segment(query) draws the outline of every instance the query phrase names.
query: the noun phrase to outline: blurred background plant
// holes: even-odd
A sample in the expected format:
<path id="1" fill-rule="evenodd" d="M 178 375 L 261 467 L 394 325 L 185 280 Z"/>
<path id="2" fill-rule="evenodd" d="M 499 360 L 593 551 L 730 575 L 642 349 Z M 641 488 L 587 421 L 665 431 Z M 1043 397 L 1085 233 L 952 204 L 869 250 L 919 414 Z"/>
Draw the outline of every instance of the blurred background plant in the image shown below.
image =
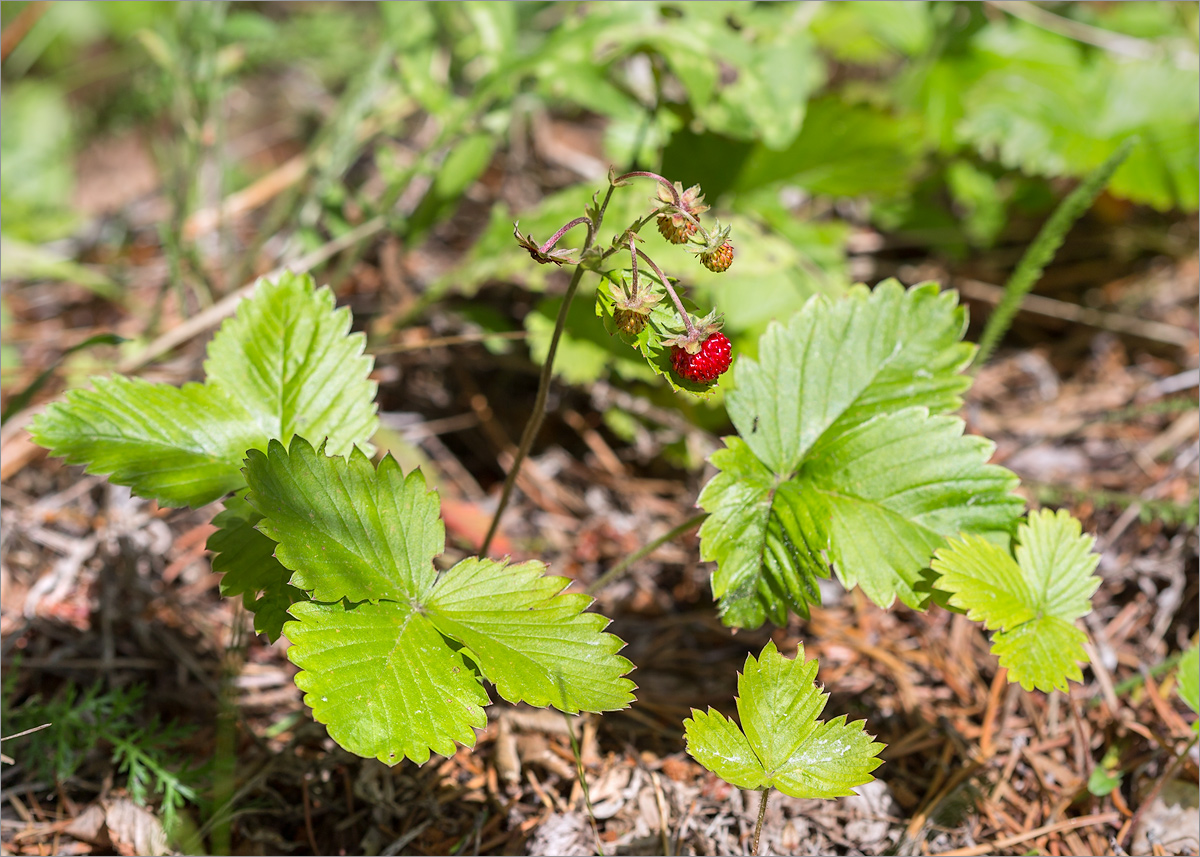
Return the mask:
<path id="1" fill-rule="evenodd" d="M 813 292 L 837 292 L 854 278 L 855 228 L 878 228 L 890 244 L 960 262 L 982 251 L 1026 239 L 1071 179 L 1088 173 L 1132 134 L 1143 140 L 1116 174 L 1097 216 L 1126 219 L 1132 203 L 1168 212 L 1197 210 L 1197 10 L 1191 3 L 1069 3 L 1046 9 L 1027 3 L 540 3 L 267 4 L 5 3 L 2 201 L 6 278 L 71 277 L 119 300 L 121 265 L 85 274 L 72 262 L 107 260 L 127 232 L 154 224 L 169 265 L 167 282 L 187 316 L 263 271 L 350 236 L 329 276 L 341 280 L 382 232 L 413 248 L 453 218 L 487 223 L 461 236 L 462 261 L 443 265 L 412 305 L 401 302 L 372 329 L 380 337 L 436 302 L 502 282 L 539 293 L 548 272 L 528 269 L 507 243 L 516 216 L 536 235 L 576 208 L 613 164 L 655 169 L 687 185 L 700 181 L 719 214 L 733 224 L 743 262 L 726 275 L 691 277 L 703 304 L 753 288 L 754 302 L 724 302 L 736 350 L 750 349 L 769 318 L 785 316 Z M 577 325 L 562 362 L 573 382 L 609 374 L 643 380 L 633 362 Z M 518 185 L 531 152 L 556 166 L 560 191 L 539 202 L 531 191 L 497 194 L 498 185 Z M 128 169 L 127 157 L 142 159 L 143 175 L 80 187 L 75 176 L 90 156 Z M 166 193 L 138 217 L 112 208 L 139 180 Z M 1128 254 L 1160 249 L 1169 236 L 1131 224 Z M 526 324 L 536 351 L 554 306 L 538 304 Z M 143 336 L 160 332 L 161 300 L 143 310 Z M 598 140 L 572 131 L 568 122 L 601 129 Z"/>

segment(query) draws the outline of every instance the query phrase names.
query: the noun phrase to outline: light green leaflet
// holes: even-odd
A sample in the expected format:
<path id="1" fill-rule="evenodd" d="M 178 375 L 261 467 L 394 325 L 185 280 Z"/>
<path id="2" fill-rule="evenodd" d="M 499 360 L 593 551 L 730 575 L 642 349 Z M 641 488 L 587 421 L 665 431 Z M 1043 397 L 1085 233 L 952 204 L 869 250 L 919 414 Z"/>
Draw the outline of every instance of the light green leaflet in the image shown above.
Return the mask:
<path id="1" fill-rule="evenodd" d="M 329 451 L 344 454 L 357 444 L 366 448 L 376 426 L 375 383 L 368 379 L 373 359 L 363 355 L 364 337 L 349 334 L 351 319 L 348 309 L 334 310 L 333 294 L 326 288 L 315 290 L 311 278 L 285 273 L 274 281 L 261 281 L 252 297 L 239 306 L 237 316 L 224 324 L 209 345 L 205 383 L 179 387 L 119 376 L 95 381 L 93 390 L 74 390 L 36 419 L 30 430 L 34 440 L 73 464 L 80 464 L 165 505 L 199 507 L 245 486 L 240 470 L 248 448 L 265 449 L 269 439 L 289 440 L 296 432 L 318 441 L 327 437 Z"/>
<path id="2" fill-rule="evenodd" d="M 437 495 L 428 491 L 419 470 L 405 476 L 390 455 L 375 468 L 362 452 L 354 449 L 348 458 L 327 456 L 297 436 L 287 448 L 272 440 L 266 454 L 252 449 L 246 466 L 249 505 L 262 517 L 257 530 L 274 541 L 277 561 L 292 572 L 289 583 L 308 592 L 314 600 L 294 604 L 283 632 L 292 643 L 288 656 L 302 671 L 295 678 L 316 718 L 345 749 L 392 764 L 406 757 L 423 764 L 432 752 L 452 756 L 456 743 L 474 745 L 474 729 L 487 724 L 483 708 L 489 701 L 478 676 L 492 682 L 503 699 L 572 712 L 623 709 L 633 700 L 634 683 L 624 676 L 633 666 L 617 653 L 625 644 L 604 630 L 609 620 L 585 611 L 592 599 L 580 593 L 562 593 L 569 579 L 544 576 L 545 565 L 470 558 L 439 574 L 432 561 L 445 547 Z"/>
<path id="3" fill-rule="evenodd" d="M 872 781 L 871 772 L 882 763 L 877 757 L 884 747 L 863 730 L 863 721 L 847 723 L 844 715 L 825 722 L 817 720 L 829 697 L 815 686 L 817 661 L 805 662 L 802 644 L 795 659 L 784 658 L 770 641 L 757 660 L 748 655 L 738 682 L 737 709 L 742 728 L 712 708 L 705 712 L 692 709 L 692 717 L 684 721 L 687 750 L 699 763 L 733 785 L 747 789 L 763 789 L 773 786 L 789 796 L 800 798 L 831 798 L 853 794 L 853 787 Z"/>
<path id="4" fill-rule="evenodd" d="M 1101 580 L 1093 574 L 1100 557 L 1092 551 L 1093 537 L 1081 533 L 1081 524 L 1064 510 L 1036 510 L 1018 529 L 1015 558 L 1007 551 L 976 536 L 964 536 L 938 551 L 931 567 L 940 574 L 934 586 L 950 594 L 949 604 L 967 611 L 968 617 L 994 631 L 992 650 L 1009 671 L 1009 681 L 1018 681 L 1025 690 L 1068 690 L 1067 680 L 1083 680 L 1078 663 L 1089 661 L 1083 646 L 1088 636 L 1073 623 L 1092 610 L 1090 600 Z"/>
<path id="5" fill-rule="evenodd" d="M 816 579 L 835 569 L 845 587 L 859 586 L 874 602 L 886 608 L 896 599 L 917 608 L 929 598 L 923 574 L 935 549 L 960 531 L 1005 534 L 1022 509 L 1023 501 L 1012 492 L 1017 480 L 1009 471 L 986 463 L 993 445 L 985 439 L 964 434 L 962 421 L 944 413 L 956 409 L 970 380 L 960 373 L 970 360 L 973 347 L 961 341 L 967 319 L 953 294 L 928 283 L 908 290 L 889 280 L 872 291 L 857 286 L 841 301 L 815 297 L 786 325 L 772 325 L 761 339 L 758 361 L 738 357 L 726 407 L 739 433 L 710 459 L 720 472 L 704 487 L 698 502 L 710 515 L 700 530 L 702 559 L 717 561 L 712 584 L 726 624 L 754 628 L 767 620 L 784 625 L 789 610 L 803 614 L 818 598 Z"/>
<path id="6" fill-rule="evenodd" d="M 1178 693 L 1191 710 L 1195 713 L 1200 713 L 1200 647 L 1194 642 L 1181 656 L 1178 667 Z M 1200 731 L 1200 720 L 1193 723 L 1194 731 Z"/>

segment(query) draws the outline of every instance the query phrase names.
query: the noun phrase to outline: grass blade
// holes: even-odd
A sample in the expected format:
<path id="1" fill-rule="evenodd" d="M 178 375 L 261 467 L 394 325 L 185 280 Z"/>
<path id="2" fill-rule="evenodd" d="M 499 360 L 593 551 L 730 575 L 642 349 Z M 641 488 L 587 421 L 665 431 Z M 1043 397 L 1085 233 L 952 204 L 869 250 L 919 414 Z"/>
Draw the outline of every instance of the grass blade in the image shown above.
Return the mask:
<path id="1" fill-rule="evenodd" d="M 976 367 L 984 364 L 1009 328 L 1022 300 L 1040 278 L 1045 268 L 1053 258 L 1072 226 L 1090 207 L 1093 201 L 1128 155 L 1137 141 L 1136 136 L 1128 139 L 1101 165 L 1067 196 L 1050 217 L 1023 256 L 1004 287 L 1005 295 L 987 320 L 974 361 Z"/>

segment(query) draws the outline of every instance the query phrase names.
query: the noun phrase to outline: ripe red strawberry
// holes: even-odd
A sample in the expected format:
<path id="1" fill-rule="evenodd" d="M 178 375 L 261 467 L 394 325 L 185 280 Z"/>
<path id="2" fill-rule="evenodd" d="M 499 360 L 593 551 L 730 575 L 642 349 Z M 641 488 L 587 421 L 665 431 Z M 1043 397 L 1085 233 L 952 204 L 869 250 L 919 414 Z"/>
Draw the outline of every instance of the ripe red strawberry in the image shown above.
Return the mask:
<path id="1" fill-rule="evenodd" d="M 729 268 L 733 260 L 734 247 L 730 241 L 724 241 L 721 245 L 710 251 L 700 253 L 699 257 L 703 265 L 712 272 L 723 272 Z"/>
<path id="2" fill-rule="evenodd" d="M 672 348 L 671 359 L 674 370 L 681 378 L 697 383 L 705 384 L 713 382 L 730 367 L 732 356 L 731 345 L 727 337 L 719 332 L 712 332 L 700 345 L 700 350 L 694 354 L 689 353 L 683 345 L 676 345 Z"/>

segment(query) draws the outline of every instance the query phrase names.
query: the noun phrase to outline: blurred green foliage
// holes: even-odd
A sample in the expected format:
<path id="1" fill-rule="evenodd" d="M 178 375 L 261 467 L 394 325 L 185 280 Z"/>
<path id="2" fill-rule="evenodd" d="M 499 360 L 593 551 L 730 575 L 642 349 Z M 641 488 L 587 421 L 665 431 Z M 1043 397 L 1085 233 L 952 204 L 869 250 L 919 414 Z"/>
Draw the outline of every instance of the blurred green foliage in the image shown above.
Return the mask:
<path id="1" fill-rule="evenodd" d="M 299 123 L 311 164 L 303 182 L 276 202 L 245 258 L 280 234 L 306 250 L 345 233 L 364 217 L 379 215 L 412 247 L 453 214 L 500 151 L 527 152 L 530 127 L 546 115 L 603 124 L 603 162 L 656 170 L 687 185 L 700 181 L 722 222 L 732 223 L 739 259 L 728 274 L 714 276 L 662 250 L 669 273 L 682 277 L 696 303 L 721 306 L 740 348 L 750 348 L 768 319 L 786 315 L 813 292 L 835 293 L 847 285 L 845 203 L 880 229 L 908 235 L 931 252 L 960 254 L 996 243 L 1015 212 L 1043 217 L 1065 190 L 1049 181 L 1086 175 L 1133 134 L 1142 139 L 1108 186 L 1112 196 L 1164 210 L 1195 211 L 1200 204 L 1200 72 L 1197 4 L 1180 2 L 1072 3 L 1043 8 L 958 2 L 793 3 L 691 2 L 490 3 L 465 2 L 380 4 L 144 3 L 51 4 L 4 62 L 2 211 L 4 236 L 36 244 L 70 235 L 82 225 L 72 209 L 73 156 L 106 128 L 157 121 L 157 150 L 174 206 L 166 242 L 175 281 L 186 279 L 191 251 L 174 233 L 199 203 L 194 186 L 206 157 L 218 159 L 222 194 L 238 190 L 255 176 L 220 156 L 226 103 L 234 90 L 271 91 L 263 82 L 291 78 L 291 103 L 265 105 Z M 423 303 L 499 280 L 540 291 L 546 279 L 510 241 L 513 219 L 540 237 L 577 213 L 603 177 L 579 175 L 579 182 L 526 211 L 495 207 L 481 238 Z M 1 13 L 6 28 L 27 5 L 6 2 Z M 649 193 L 621 190 L 634 212 Z M 416 154 L 396 155 L 396 140 L 415 140 Z M 416 191 L 417 203 L 401 216 L 395 203 Z M 372 166 L 383 182 L 364 181 Z"/>

